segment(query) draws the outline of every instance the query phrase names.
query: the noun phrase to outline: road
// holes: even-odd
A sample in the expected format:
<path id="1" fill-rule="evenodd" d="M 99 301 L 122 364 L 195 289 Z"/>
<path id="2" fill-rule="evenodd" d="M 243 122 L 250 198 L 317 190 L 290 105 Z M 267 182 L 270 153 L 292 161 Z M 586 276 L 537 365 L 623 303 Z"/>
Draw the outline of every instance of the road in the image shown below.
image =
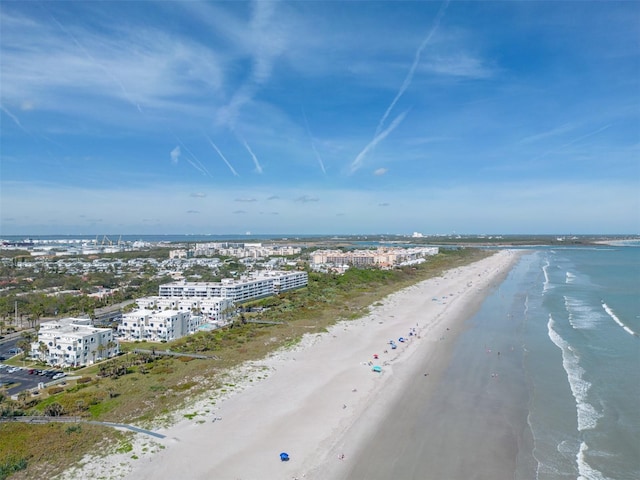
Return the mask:
<path id="1" fill-rule="evenodd" d="M 18 335 L 14 337 L 12 336 L 10 337 L 8 336 L 1 340 L 0 341 L 0 361 L 10 358 L 15 355 L 9 353 L 10 350 L 16 348 L 17 343 L 22 337 Z"/>

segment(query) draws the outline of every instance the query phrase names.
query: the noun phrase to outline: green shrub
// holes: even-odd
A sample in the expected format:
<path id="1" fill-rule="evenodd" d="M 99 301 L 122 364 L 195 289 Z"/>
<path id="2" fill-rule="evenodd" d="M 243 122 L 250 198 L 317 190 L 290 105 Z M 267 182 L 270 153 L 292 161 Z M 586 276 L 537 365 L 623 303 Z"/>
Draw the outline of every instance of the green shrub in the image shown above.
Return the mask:
<path id="1" fill-rule="evenodd" d="M 27 458 L 21 458 L 17 459 L 11 458 L 6 460 L 2 463 L 0 463 L 0 480 L 4 480 L 10 476 L 14 473 L 27 468 Z"/>

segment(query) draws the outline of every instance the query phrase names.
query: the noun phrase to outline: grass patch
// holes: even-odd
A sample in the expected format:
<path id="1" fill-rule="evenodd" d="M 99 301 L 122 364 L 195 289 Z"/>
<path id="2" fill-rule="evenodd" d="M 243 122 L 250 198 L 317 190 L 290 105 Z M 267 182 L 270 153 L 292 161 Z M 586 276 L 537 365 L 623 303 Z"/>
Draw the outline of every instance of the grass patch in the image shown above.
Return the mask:
<path id="1" fill-rule="evenodd" d="M 99 450 L 106 451 L 104 447 L 115 444 L 124 434 L 114 429 L 90 424 L 72 425 L 60 423 L 39 424 L 13 423 L 0 423 L 0 468 L 8 469 L 13 465 L 21 468 L 10 473 L 10 479 L 15 480 L 28 480 L 36 478 L 50 478 L 60 473 L 71 465 L 80 461 L 85 454 L 94 453 Z M 68 433 L 69 427 L 79 427 Z"/>
<path id="2" fill-rule="evenodd" d="M 123 442 L 117 447 L 115 451 L 120 454 L 128 453 L 132 451 L 133 451 L 133 447 L 132 443 L 128 442 Z"/>

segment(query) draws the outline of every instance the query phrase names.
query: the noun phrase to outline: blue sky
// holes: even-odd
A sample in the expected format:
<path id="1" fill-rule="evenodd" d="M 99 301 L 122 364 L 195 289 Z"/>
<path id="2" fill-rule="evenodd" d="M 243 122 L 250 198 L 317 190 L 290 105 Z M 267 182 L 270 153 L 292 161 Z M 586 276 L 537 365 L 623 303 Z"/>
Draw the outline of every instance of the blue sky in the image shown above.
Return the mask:
<path id="1" fill-rule="evenodd" d="M 293 233 L 640 233 L 640 4 L 636 2 L 332 2 L 326 1 L 260 2 L 22 2 L 1 1 L 0 8 L 0 201 L 0 234 Z"/>

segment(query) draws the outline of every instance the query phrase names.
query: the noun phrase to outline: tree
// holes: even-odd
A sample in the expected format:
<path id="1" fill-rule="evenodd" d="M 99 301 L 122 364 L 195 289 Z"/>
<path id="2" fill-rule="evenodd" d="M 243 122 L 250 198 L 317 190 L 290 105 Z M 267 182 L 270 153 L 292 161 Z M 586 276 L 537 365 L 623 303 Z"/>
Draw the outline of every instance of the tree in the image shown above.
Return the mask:
<path id="1" fill-rule="evenodd" d="M 28 337 L 24 337 L 16 343 L 16 346 L 22 350 L 22 359 L 26 359 L 30 352 L 31 347 L 31 343 Z"/>
<path id="2" fill-rule="evenodd" d="M 48 348 L 48 346 L 43 341 L 39 342 L 38 350 L 40 354 L 40 360 L 47 362 Z"/>
<path id="3" fill-rule="evenodd" d="M 60 416 L 64 413 L 64 409 L 62 405 L 56 402 L 53 402 L 45 407 L 44 411 L 45 415 L 50 416 L 56 416 L 54 417 Z"/>
<path id="4" fill-rule="evenodd" d="M 110 357 L 113 352 L 113 350 L 117 345 L 117 343 L 112 340 L 109 340 L 106 345 L 107 349 L 108 349 L 107 353 L 107 357 Z"/>

